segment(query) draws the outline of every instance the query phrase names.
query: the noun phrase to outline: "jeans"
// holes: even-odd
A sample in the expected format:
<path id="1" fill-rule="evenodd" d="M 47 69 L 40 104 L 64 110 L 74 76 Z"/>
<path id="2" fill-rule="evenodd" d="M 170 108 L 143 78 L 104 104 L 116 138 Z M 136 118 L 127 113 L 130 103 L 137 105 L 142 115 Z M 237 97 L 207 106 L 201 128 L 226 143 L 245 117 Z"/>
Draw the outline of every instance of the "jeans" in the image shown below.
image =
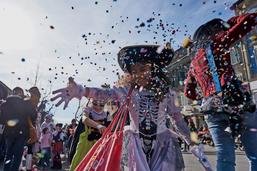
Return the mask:
<path id="1" fill-rule="evenodd" d="M 208 114 L 205 119 L 208 126 L 214 142 L 216 148 L 217 154 L 217 165 L 216 167 L 217 171 L 235 171 L 235 144 L 234 139 L 231 134 L 224 130 L 229 126 L 228 117 L 225 113 L 216 113 L 214 114 Z M 257 130 L 257 112 L 253 113 L 244 113 L 244 123 L 246 128 L 243 132 L 241 137 L 241 141 L 245 149 L 245 152 L 250 164 L 249 171 L 257 171 Z"/>
<path id="2" fill-rule="evenodd" d="M 27 137 L 22 134 L 17 134 L 19 135 L 8 135 L 6 138 L 6 151 L 4 163 L 4 171 L 18 171 L 21 161 L 23 152 L 24 150 L 24 146 L 27 139 Z"/>

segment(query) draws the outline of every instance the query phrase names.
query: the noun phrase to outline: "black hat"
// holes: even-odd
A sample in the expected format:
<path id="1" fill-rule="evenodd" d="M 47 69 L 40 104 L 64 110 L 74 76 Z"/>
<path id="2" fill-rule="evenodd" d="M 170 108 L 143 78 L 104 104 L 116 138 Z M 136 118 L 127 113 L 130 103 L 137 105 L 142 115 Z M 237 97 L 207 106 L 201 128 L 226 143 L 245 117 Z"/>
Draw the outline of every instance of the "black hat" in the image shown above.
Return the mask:
<path id="1" fill-rule="evenodd" d="M 223 20 L 219 18 L 214 18 L 216 19 L 213 19 L 200 26 L 195 32 L 193 36 L 193 41 L 200 41 L 204 40 L 209 39 L 216 34 L 221 31 L 225 31 L 229 29 L 230 27 L 230 25 L 226 22 Z"/>
<path id="2" fill-rule="evenodd" d="M 131 66 L 137 63 L 144 62 L 153 63 L 159 66 L 160 67 L 164 67 L 170 64 L 171 61 L 174 55 L 174 51 L 173 50 L 168 43 L 166 46 L 154 45 L 140 45 L 128 46 L 121 49 L 118 54 L 118 62 L 121 68 L 124 72 L 131 72 L 130 69 Z"/>

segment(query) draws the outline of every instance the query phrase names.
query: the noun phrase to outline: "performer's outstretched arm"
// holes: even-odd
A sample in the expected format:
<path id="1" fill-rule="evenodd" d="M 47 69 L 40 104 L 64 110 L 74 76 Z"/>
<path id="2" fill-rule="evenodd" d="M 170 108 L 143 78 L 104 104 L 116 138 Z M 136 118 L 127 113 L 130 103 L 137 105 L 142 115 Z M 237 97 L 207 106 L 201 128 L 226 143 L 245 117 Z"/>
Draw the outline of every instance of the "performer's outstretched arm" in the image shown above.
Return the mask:
<path id="1" fill-rule="evenodd" d="M 68 86 L 65 88 L 63 88 L 53 91 L 53 94 L 57 94 L 52 98 L 51 97 L 51 101 L 56 101 L 59 97 L 60 99 L 56 104 L 56 106 L 58 106 L 62 104 L 64 101 L 64 110 L 67 106 L 71 99 L 75 98 L 80 99 L 84 96 L 88 98 L 100 98 L 103 100 L 107 101 L 108 99 L 113 100 L 121 100 L 121 99 L 127 92 L 125 88 L 116 88 L 105 90 L 100 88 L 96 88 L 84 87 L 81 85 L 76 83 L 73 79 L 74 78 L 69 78 Z"/>
<path id="2" fill-rule="evenodd" d="M 223 48 L 228 48 L 234 43 L 238 40 L 240 39 L 248 33 L 253 29 L 253 27 L 257 25 L 257 13 L 249 13 L 242 15 L 233 17 L 227 21 L 227 22 L 229 29 L 226 31 L 219 34 L 214 37 L 214 43 L 221 44 L 223 45 Z"/>

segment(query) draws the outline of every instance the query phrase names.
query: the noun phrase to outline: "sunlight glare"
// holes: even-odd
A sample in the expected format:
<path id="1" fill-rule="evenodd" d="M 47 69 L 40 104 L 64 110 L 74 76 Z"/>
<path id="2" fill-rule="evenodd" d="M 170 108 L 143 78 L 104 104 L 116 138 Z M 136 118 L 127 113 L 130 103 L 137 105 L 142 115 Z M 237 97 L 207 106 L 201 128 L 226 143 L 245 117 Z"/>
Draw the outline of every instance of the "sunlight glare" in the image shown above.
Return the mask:
<path id="1" fill-rule="evenodd" d="M 25 50 L 30 49 L 33 47 L 35 40 L 35 31 L 31 18 L 25 10 L 15 5 L 16 4 L 4 4 L 4 6 L 0 11 L 0 20 L 1 24 L 0 31 L 0 50 Z"/>

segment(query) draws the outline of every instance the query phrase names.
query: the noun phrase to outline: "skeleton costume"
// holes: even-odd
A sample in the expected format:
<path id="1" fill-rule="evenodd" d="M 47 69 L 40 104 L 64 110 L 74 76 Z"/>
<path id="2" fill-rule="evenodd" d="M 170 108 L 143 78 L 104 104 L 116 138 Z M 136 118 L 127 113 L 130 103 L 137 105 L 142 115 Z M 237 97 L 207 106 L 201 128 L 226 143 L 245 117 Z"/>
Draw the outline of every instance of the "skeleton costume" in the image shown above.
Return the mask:
<path id="1" fill-rule="evenodd" d="M 165 92 L 163 97 L 160 101 L 156 97 L 156 92 L 145 88 L 141 89 L 134 89 L 132 92 L 129 107 L 129 117 L 130 121 L 129 125 L 125 126 L 124 131 L 123 148 L 122 152 L 121 167 L 124 170 L 128 170 L 132 171 L 136 170 L 141 171 L 179 171 L 184 169 L 184 164 L 181 151 L 177 139 L 177 135 L 170 130 L 167 125 L 168 117 L 172 119 L 178 132 L 188 144 L 190 141 L 190 135 L 189 130 L 184 121 L 178 109 L 175 104 L 176 93 L 172 90 L 167 88 L 167 92 Z M 163 48 L 160 53 L 157 53 L 159 46 L 130 46 L 122 49 L 118 55 L 119 63 L 124 71 L 129 71 L 131 63 L 146 61 L 151 62 L 163 67 L 170 63 L 173 56 L 173 51 L 170 49 Z M 104 90 L 102 89 L 85 87 L 85 96 L 88 98 L 93 98 L 100 95 L 102 99 L 107 100 L 109 99 L 124 102 L 129 91 L 130 87 L 115 87 L 111 89 Z"/>
<path id="2" fill-rule="evenodd" d="M 130 125 L 125 126 L 122 162 L 122 166 L 130 169 L 128 170 L 134 170 L 147 171 L 154 170 L 167 171 L 165 170 L 176 171 L 183 170 L 184 166 L 182 155 L 177 140 L 176 134 L 172 133 L 167 126 L 167 120 L 169 116 L 175 121 L 175 125 L 179 132 L 187 142 L 190 142 L 189 131 L 178 109 L 174 104 L 175 96 L 175 92 L 171 90 L 168 92 L 166 97 L 160 102 L 155 101 L 153 93 L 146 90 L 138 91 L 140 90 L 133 90 L 131 97 L 131 103 L 129 107 Z M 101 91 L 103 98 L 110 98 L 124 100 L 128 91 L 128 88 L 114 88 L 110 90 L 105 90 L 94 88 L 87 88 L 88 93 L 88 97 L 93 97 L 95 93 Z"/>

